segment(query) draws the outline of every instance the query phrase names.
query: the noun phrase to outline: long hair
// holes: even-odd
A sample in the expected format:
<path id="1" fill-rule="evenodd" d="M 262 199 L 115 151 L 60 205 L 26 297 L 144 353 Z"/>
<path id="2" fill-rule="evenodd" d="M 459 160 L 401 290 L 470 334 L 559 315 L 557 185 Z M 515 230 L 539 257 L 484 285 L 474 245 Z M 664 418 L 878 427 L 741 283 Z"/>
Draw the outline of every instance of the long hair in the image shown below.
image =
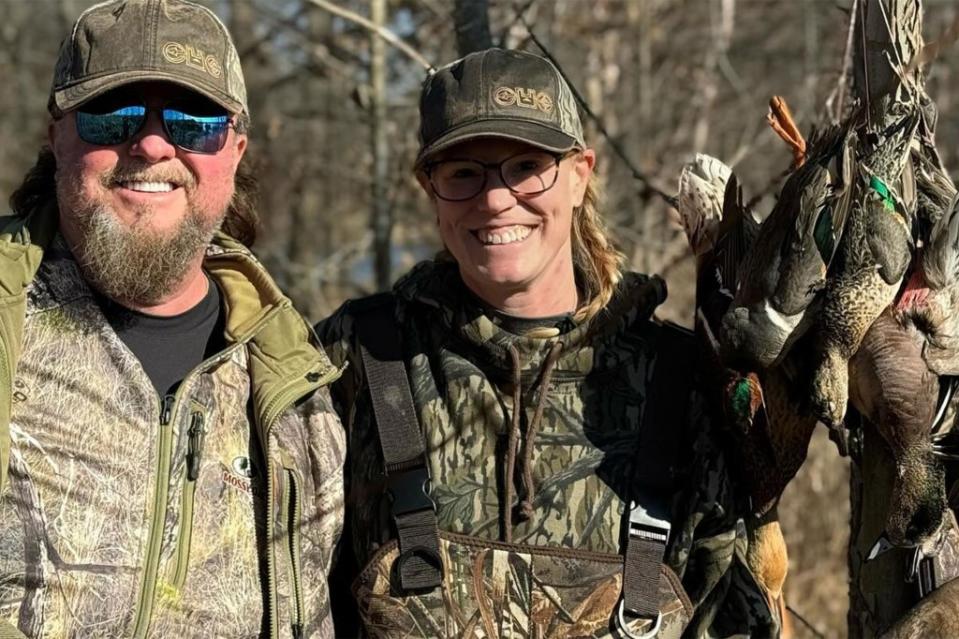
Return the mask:
<path id="1" fill-rule="evenodd" d="M 571 240 L 574 266 L 580 291 L 585 301 L 576 314 L 581 320 L 593 317 L 609 303 L 622 276 L 625 257 L 612 243 L 600 212 L 601 190 L 597 173 L 592 173 L 589 178 L 584 196 L 583 202 L 573 213 Z"/>
<path id="2" fill-rule="evenodd" d="M 258 219 L 256 212 L 258 185 L 255 169 L 248 150 L 239 164 L 235 177 L 235 190 L 222 225 L 223 231 L 248 247 L 252 245 L 257 237 Z M 8 199 L 14 217 L 25 217 L 39 208 L 56 202 L 56 160 L 51 148 L 45 145 L 41 149 L 35 163 L 27 172 L 22 182 Z"/>

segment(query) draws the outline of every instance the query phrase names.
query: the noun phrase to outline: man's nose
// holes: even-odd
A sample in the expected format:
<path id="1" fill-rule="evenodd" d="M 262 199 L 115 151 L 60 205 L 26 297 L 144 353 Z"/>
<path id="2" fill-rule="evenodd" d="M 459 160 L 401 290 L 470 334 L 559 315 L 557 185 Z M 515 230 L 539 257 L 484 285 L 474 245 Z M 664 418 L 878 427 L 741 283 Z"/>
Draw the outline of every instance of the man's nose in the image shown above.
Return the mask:
<path id="1" fill-rule="evenodd" d="M 176 146 L 168 138 L 162 122 L 162 116 L 159 111 L 151 109 L 147 114 L 147 120 L 144 124 L 143 128 L 131 141 L 130 153 L 135 156 L 140 157 L 151 163 L 155 163 L 175 157 L 176 153 Z"/>

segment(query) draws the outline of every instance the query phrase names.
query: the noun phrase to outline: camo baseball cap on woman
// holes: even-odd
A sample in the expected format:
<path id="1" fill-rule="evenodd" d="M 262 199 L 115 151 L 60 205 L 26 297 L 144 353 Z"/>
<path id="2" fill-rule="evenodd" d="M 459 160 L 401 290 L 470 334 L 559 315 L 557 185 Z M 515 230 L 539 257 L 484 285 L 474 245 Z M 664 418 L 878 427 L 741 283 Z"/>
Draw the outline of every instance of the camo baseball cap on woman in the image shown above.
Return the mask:
<path id="1" fill-rule="evenodd" d="M 420 149 L 416 162 L 419 167 L 434 154 L 466 140 L 485 137 L 504 138 L 524 142 L 550 151 L 563 152 L 576 148 L 585 148 L 582 126 L 571 89 L 554 65 L 544 58 L 525 52 L 493 48 L 470 54 L 436 71 L 424 83 L 420 104 Z"/>
<path id="2" fill-rule="evenodd" d="M 54 74 L 48 109 L 56 117 L 81 105 L 91 99 L 121 85 L 142 81 L 168 81 L 198 92 L 234 113 L 248 114 L 246 90 L 238 55 L 231 38 L 224 25 L 209 9 L 185 0 L 111 0 L 91 6 L 78 17 L 69 36 L 62 42 Z"/>

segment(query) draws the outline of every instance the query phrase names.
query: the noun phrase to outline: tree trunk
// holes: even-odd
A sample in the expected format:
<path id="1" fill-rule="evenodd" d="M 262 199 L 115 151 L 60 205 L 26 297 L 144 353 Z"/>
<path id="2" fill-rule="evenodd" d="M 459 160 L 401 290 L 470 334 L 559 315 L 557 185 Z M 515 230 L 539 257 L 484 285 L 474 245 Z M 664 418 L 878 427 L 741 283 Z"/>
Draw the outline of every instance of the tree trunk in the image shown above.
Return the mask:
<path id="1" fill-rule="evenodd" d="M 488 13 L 488 0 L 454 0 L 453 19 L 455 28 L 458 54 L 462 57 L 472 52 L 489 48 L 493 46 Z"/>
<path id="2" fill-rule="evenodd" d="M 392 215 L 388 194 L 389 173 L 388 168 L 388 150 L 386 126 L 386 75 L 385 44 L 383 40 L 372 32 L 370 36 L 371 48 L 370 76 L 371 80 L 371 136 L 373 163 L 372 206 L 372 220 L 375 276 L 376 288 L 380 291 L 388 290 L 391 284 L 391 266 L 392 256 L 391 249 Z M 377 27 L 384 27 L 386 20 L 386 0 L 371 0 L 371 20 Z"/>
<path id="3" fill-rule="evenodd" d="M 906 582 L 906 565 L 911 553 L 904 549 L 891 549 L 868 563 L 864 562 L 872 546 L 883 531 L 894 478 L 895 464 L 884 441 L 871 423 L 863 419 L 858 432 L 860 438 L 858 449 L 852 451 L 853 461 L 850 474 L 851 526 L 848 558 L 849 574 L 849 610 L 847 619 L 850 639 L 870 639 L 876 637 L 909 609 L 916 601 L 913 585 Z"/>

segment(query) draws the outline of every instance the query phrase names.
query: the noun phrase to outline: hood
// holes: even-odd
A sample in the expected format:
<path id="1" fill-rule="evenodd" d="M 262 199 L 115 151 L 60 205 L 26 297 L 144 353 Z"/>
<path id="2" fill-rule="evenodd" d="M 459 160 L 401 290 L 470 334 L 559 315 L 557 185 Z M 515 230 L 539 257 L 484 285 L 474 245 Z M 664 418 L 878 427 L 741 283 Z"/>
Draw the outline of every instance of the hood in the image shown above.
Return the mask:
<path id="1" fill-rule="evenodd" d="M 606 309 L 594 317 L 579 323 L 570 331 L 554 337 L 535 337 L 515 335 L 503 329 L 487 316 L 482 305 L 463 283 L 455 262 L 427 261 L 419 264 L 395 284 L 394 291 L 396 297 L 413 312 L 425 313 L 440 334 L 453 335 L 455 344 L 451 344 L 492 377 L 511 378 L 513 365 L 509 349 L 515 346 L 522 364 L 523 383 L 528 383 L 538 374 L 553 344 L 560 341 L 563 350 L 555 365 L 554 379 L 583 377 L 591 371 L 617 367 L 626 359 L 634 356 L 635 348 L 630 342 L 652 316 L 655 308 L 666 299 L 666 284 L 660 277 L 626 272 Z"/>

